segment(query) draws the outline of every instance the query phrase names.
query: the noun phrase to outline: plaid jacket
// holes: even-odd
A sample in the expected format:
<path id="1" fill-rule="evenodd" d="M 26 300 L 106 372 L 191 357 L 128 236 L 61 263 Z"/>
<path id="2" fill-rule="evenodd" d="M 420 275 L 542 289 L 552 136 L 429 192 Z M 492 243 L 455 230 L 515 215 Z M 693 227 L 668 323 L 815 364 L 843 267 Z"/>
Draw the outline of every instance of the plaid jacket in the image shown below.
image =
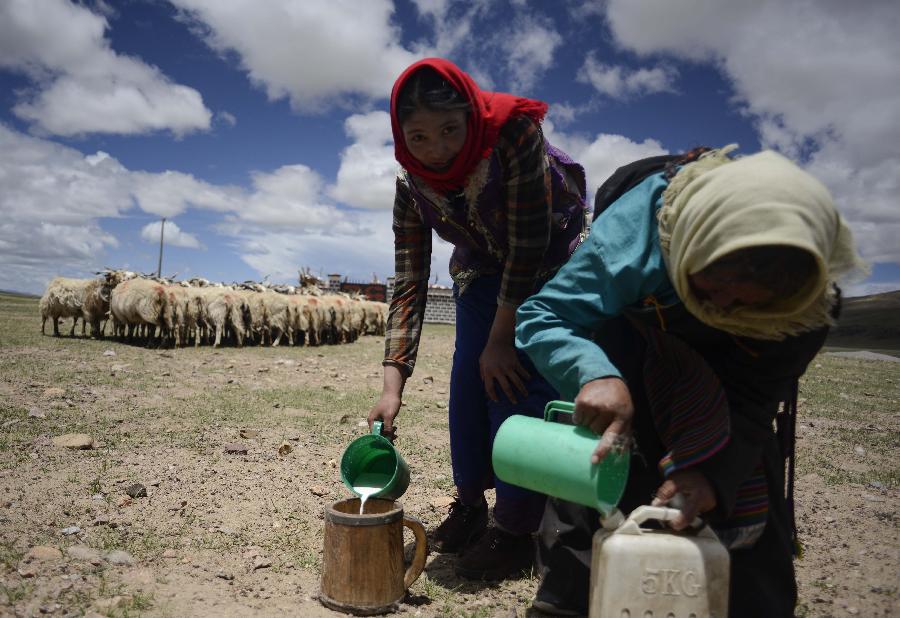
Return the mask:
<path id="1" fill-rule="evenodd" d="M 424 314 L 430 270 L 432 230 L 455 247 L 450 263 L 450 273 L 461 295 L 472 280 L 486 274 L 502 274 L 498 305 L 516 308 L 563 264 L 582 238 L 585 206 L 584 171 L 563 153 L 546 144 L 539 125 L 526 117 L 516 117 L 504 124 L 492 155 L 481 162 L 470 175 L 463 190 L 449 195 L 438 194 L 422 181 L 404 171 L 398 175 L 392 225 L 395 239 L 395 284 L 387 325 L 384 364 L 396 364 L 410 374 L 414 367 Z"/>

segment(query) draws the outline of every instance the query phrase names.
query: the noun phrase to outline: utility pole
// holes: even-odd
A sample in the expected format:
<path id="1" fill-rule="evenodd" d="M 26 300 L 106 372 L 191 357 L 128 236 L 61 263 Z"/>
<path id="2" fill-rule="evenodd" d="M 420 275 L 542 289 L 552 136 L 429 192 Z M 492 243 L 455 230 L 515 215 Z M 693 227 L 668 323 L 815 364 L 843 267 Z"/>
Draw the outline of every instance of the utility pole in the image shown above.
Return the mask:
<path id="1" fill-rule="evenodd" d="M 160 243 L 159 256 L 158 269 L 157 276 L 161 277 L 162 258 L 163 252 L 164 228 L 166 219 L 164 216 L 161 221 Z"/>

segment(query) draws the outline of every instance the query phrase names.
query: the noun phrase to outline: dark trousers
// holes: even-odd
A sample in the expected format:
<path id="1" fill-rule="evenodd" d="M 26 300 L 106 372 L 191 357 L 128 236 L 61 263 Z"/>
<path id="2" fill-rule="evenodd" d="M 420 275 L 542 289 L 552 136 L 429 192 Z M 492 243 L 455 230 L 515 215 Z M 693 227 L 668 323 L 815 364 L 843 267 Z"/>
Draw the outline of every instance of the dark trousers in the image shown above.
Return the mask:
<path id="1" fill-rule="evenodd" d="M 514 533 L 535 532 L 544 510 L 545 496 L 501 481 L 494 476 L 491 461 L 491 448 L 499 426 L 511 415 L 518 414 L 541 418 L 547 402 L 557 398 L 557 393 L 541 376 L 524 353 L 517 352 L 519 361 L 532 377 L 526 383 L 528 397 L 519 396 L 517 404 L 510 402 L 499 386 L 494 385 L 499 402 L 489 400 L 480 376 L 479 358 L 487 342 L 497 308 L 496 301 L 500 286 L 500 276 L 488 276 L 475 279 L 461 296 L 454 287 L 456 303 L 456 339 L 451 374 L 449 409 L 450 440 L 453 477 L 461 500 L 465 505 L 481 502 L 485 489 L 496 487 L 495 521 L 503 528 Z"/>
<path id="2" fill-rule="evenodd" d="M 730 551 L 730 618 L 792 618 L 797 596 L 793 565 L 790 526 L 783 491 L 784 484 L 781 458 L 773 435 L 764 452 L 769 498 L 769 513 L 764 533 L 753 547 Z M 557 599 L 567 606 L 587 612 L 589 599 L 592 538 L 599 525 L 599 513 L 587 507 L 552 498 L 547 503 L 538 536 L 538 564 L 542 579 L 540 596 Z M 628 483 L 619 507 L 625 515 L 638 506 L 649 503 L 663 479 L 655 466 L 665 451 L 652 423 L 641 377 L 643 340 L 624 318 L 610 322 L 600 335 L 603 346 L 628 383 L 635 407 L 633 426 L 636 448 L 632 455 Z"/>

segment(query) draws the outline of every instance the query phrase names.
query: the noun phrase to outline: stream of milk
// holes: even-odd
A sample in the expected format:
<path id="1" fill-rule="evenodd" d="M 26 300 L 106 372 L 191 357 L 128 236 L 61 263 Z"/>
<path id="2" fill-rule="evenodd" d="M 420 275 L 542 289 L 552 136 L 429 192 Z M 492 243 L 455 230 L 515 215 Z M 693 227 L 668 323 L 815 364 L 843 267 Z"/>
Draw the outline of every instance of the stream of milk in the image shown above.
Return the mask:
<path id="1" fill-rule="evenodd" d="M 356 493 L 360 496 L 360 506 L 359 515 L 364 513 L 365 504 L 368 498 L 380 491 L 384 487 L 375 487 L 354 485 L 353 490 Z"/>

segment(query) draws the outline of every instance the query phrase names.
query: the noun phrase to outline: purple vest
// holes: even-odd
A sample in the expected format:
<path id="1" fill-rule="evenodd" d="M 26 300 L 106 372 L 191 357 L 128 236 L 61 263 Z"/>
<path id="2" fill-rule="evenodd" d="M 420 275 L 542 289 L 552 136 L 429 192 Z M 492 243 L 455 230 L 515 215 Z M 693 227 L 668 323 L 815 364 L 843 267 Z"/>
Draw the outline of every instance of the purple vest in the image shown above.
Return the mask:
<path id="1" fill-rule="evenodd" d="M 450 195 L 440 195 L 428 189 L 422 190 L 413 181 L 408 184 L 424 224 L 434 230 L 438 236 L 455 246 L 450 262 L 450 274 L 461 288 L 473 278 L 481 274 L 502 272 L 508 249 L 507 225 L 503 176 L 498 156 L 494 153 L 473 171 L 464 191 Z M 565 153 L 545 141 L 550 170 L 552 203 L 551 237 L 538 274 L 539 281 L 546 280 L 562 266 L 582 240 L 587 205 L 585 201 L 586 186 L 584 169 Z M 481 187 L 473 186 L 472 176 L 485 174 Z"/>

